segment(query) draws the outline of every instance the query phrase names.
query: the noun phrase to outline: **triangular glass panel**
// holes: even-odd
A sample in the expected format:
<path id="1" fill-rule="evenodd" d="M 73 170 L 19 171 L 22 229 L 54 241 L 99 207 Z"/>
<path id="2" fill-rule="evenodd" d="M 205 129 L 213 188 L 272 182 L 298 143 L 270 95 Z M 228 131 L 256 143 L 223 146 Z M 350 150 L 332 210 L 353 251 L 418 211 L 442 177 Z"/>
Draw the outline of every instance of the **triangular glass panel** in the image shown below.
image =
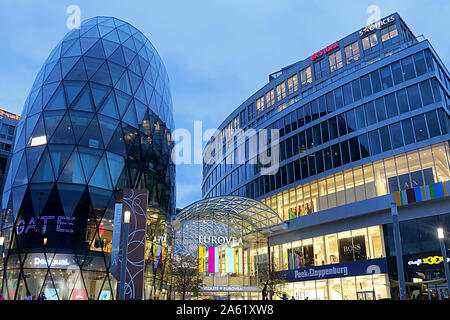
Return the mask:
<path id="1" fill-rule="evenodd" d="M 41 214 L 50 195 L 52 190 L 53 190 L 54 184 L 52 183 L 45 183 L 43 184 L 30 184 L 30 191 L 33 208 L 34 216 L 38 218 Z"/>
<path id="2" fill-rule="evenodd" d="M 111 79 L 108 68 L 107 62 L 105 61 L 104 63 L 98 70 L 90 80 L 91 81 L 99 83 L 105 85 L 112 85 Z"/>
<path id="3" fill-rule="evenodd" d="M 44 108 L 46 110 L 53 110 L 66 109 L 67 105 L 64 92 L 64 88 L 62 84 L 57 88 L 53 96 Z"/>
<path id="4" fill-rule="evenodd" d="M 72 45 L 68 50 L 61 55 L 65 57 L 75 56 L 79 56 L 82 54 L 79 39 L 75 39 L 73 44 Z"/>
<path id="5" fill-rule="evenodd" d="M 46 126 L 47 141 L 50 141 L 50 139 L 59 123 L 66 111 L 62 110 L 58 110 L 56 111 L 47 111 L 43 112 L 44 116 L 45 128 Z"/>
<path id="6" fill-rule="evenodd" d="M 93 106 L 93 100 L 92 100 L 90 88 L 88 84 L 86 84 L 82 92 L 78 97 L 72 104 L 69 108 L 76 110 L 92 112 L 96 109 Z"/>
<path id="7" fill-rule="evenodd" d="M 28 115 L 29 116 L 41 111 L 42 111 L 42 88 L 39 88 L 38 92 L 37 90 L 37 95 L 34 101 L 29 110 Z"/>
<path id="8" fill-rule="evenodd" d="M 128 66 L 137 55 L 137 53 L 136 52 L 129 49 L 125 47 L 122 47 L 125 59 L 126 65 Z"/>
<path id="9" fill-rule="evenodd" d="M 75 141 L 72 126 L 69 115 L 69 113 L 66 113 L 62 120 L 61 120 L 50 141 L 50 143 L 55 144 L 75 144 Z"/>
<path id="10" fill-rule="evenodd" d="M 97 119 L 94 117 L 91 122 L 88 126 L 84 134 L 79 143 L 79 145 L 95 148 L 103 149 L 103 143 L 101 134 Z"/>
<path id="11" fill-rule="evenodd" d="M 74 146 L 61 145 L 49 145 L 49 149 L 50 157 L 52 161 L 54 172 L 56 177 L 60 177 L 59 176 L 65 166 L 67 161 L 72 153 L 73 152 Z"/>
<path id="12" fill-rule="evenodd" d="M 96 109 L 97 110 L 98 110 L 101 104 L 108 93 L 110 89 L 110 87 L 105 86 L 97 84 L 91 83 L 90 84 L 90 85 L 94 102 Z"/>
<path id="13" fill-rule="evenodd" d="M 130 33 L 127 33 L 120 30 L 117 30 L 117 32 L 119 36 L 121 43 L 125 42 L 131 35 Z"/>
<path id="14" fill-rule="evenodd" d="M 31 180 L 31 182 L 35 183 L 46 182 L 50 182 L 55 181 L 55 180 L 52 168 L 51 160 L 49 154 L 47 150 L 45 150 L 35 171 L 33 176 Z"/>
<path id="15" fill-rule="evenodd" d="M 32 147 L 45 144 L 47 143 L 46 135 L 43 117 L 41 116 L 36 124 L 36 125 L 31 135 L 28 140 L 28 144 L 27 145 Z"/>
<path id="16" fill-rule="evenodd" d="M 114 93 L 111 91 L 103 104 L 98 111 L 100 113 L 111 117 L 117 119 L 119 119 L 119 115 L 117 109 Z"/>
<path id="17" fill-rule="evenodd" d="M 84 56 L 83 59 L 86 66 L 87 78 L 90 79 L 97 71 L 104 62 L 104 59 L 95 58 L 91 57 Z"/>
<path id="18" fill-rule="evenodd" d="M 39 114 L 35 114 L 37 115 L 30 116 L 25 119 L 25 129 L 27 139 L 29 137 L 30 137 L 35 127 L 40 115 Z"/>
<path id="19" fill-rule="evenodd" d="M 107 157 L 109 165 L 112 181 L 113 186 L 116 186 L 118 179 L 120 176 L 122 172 L 125 162 L 123 156 L 118 155 L 114 153 L 108 152 L 107 153 Z"/>
<path id="20" fill-rule="evenodd" d="M 138 76 L 138 75 L 131 71 L 128 71 L 132 90 L 133 95 L 135 93 L 138 87 L 142 81 L 142 77 Z"/>
<path id="21" fill-rule="evenodd" d="M 92 28 L 85 32 L 81 34 L 81 37 L 86 38 L 90 37 L 95 38 L 99 38 L 100 36 L 99 29 L 98 31 L 97 25 L 94 25 Z"/>
<path id="22" fill-rule="evenodd" d="M 118 82 L 116 83 L 115 88 L 120 90 L 126 93 L 131 95 L 132 93 L 128 75 L 128 72 L 124 72 L 122 76 Z"/>
<path id="23" fill-rule="evenodd" d="M 85 131 L 92 119 L 94 115 L 94 113 L 90 113 L 86 112 L 70 110 L 69 112 L 72 124 L 76 142 L 77 143 Z"/>
<path id="24" fill-rule="evenodd" d="M 64 81 L 63 83 L 65 90 L 67 98 L 68 105 L 71 105 L 75 98 L 77 97 L 84 85 L 84 82 L 78 81 Z"/>
<path id="25" fill-rule="evenodd" d="M 25 192 L 27 188 L 27 185 L 23 185 L 23 186 L 12 188 L 11 194 L 13 211 L 13 216 L 16 218 L 22 203 L 22 200 L 24 196 Z"/>
<path id="26" fill-rule="evenodd" d="M 64 39 L 61 44 L 61 54 L 64 55 L 64 54 L 76 41 L 78 37 L 74 37 L 76 38 L 68 39 Z"/>
<path id="27" fill-rule="evenodd" d="M 103 37 L 105 39 L 113 42 L 120 43 L 120 40 L 116 29 L 113 29 L 112 31 Z"/>
<path id="28" fill-rule="evenodd" d="M 28 183 L 27 170 L 26 154 L 24 152 L 20 161 L 19 165 L 18 163 L 18 168 L 16 176 L 13 182 L 13 187 L 14 187 L 27 184 Z"/>
<path id="29" fill-rule="evenodd" d="M 54 95 L 55 91 L 59 86 L 59 83 L 53 83 L 49 84 L 43 85 L 43 97 L 42 106 L 45 106 L 53 95 Z"/>
<path id="30" fill-rule="evenodd" d="M 98 17 L 98 22 L 100 26 L 107 26 L 113 28 L 115 28 L 116 27 L 114 23 L 114 18 L 110 17 Z"/>
<path id="31" fill-rule="evenodd" d="M 135 36 L 137 35 L 133 35 L 133 39 L 136 47 L 136 52 L 139 52 L 140 50 L 144 45 L 144 43 L 140 40 L 141 39 Z"/>
<path id="32" fill-rule="evenodd" d="M 129 69 L 130 70 L 137 74 L 137 75 L 142 76 L 143 74 L 141 70 L 141 68 L 139 62 L 139 57 L 137 54 L 134 59 L 132 61 L 128 67 Z"/>
<path id="33" fill-rule="evenodd" d="M 58 181 L 73 184 L 85 184 L 86 182 L 84 178 L 83 169 L 81 164 L 79 154 L 76 148 L 72 153 L 59 177 Z"/>
<path id="34" fill-rule="evenodd" d="M 82 195 L 85 190 L 85 186 L 57 183 L 57 187 L 64 211 L 65 217 L 71 217 Z"/>
<path id="35" fill-rule="evenodd" d="M 115 90 L 114 90 L 116 97 L 117 104 L 120 116 L 121 117 L 123 117 L 124 113 L 126 110 L 131 100 L 131 96 L 123 93 L 119 91 Z"/>
<path id="36" fill-rule="evenodd" d="M 107 145 L 110 141 L 110 140 L 116 129 L 119 122 L 118 120 L 111 119 L 111 118 L 100 115 L 98 115 L 98 119 L 100 126 L 101 131 L 104 144 Z"/>
<path id="37" fill-rule="evenodd" d="M 116 185 L 115 188 L 121 190 L 133 187 L 131 185 L 130 179 L 128 166 L 125 166 L 121 173 Z"/>
<path id="38" fill-rule="evenodd" d="M 120 44 L 116 42 L 105 40 L 107 39 L 102 39 L 101 42 L 102 40 L 105 55 L 107 58 L 118 48 Z"/>
<path id="39" fill-rule="evenodd" d="M 138 128 L 139 127 L 137 121 L 136 113 L 135 111 L 134 104 L 135 103 L 131 102 L 122 120 L 123 121 L 128 124 L 134 127 L 134 128 Z"/>
<path id="40" fill-rule="evenodd" d="M 135 107 L 137 119 L 138 124 L 141 124 L 143 120 L 146 110 L 147 112 L 147 107 L 146 105 L 142 103 L 137 100 L 134 100 Z M 142 88 L 142 85 L 141 86 Z"/>
<path id="41" fill-rule="evenodd" d="M 136 52 L 136 47 L 134 42 L 133 37 L 129 37 L 126 41 L 123 42 L 123 46 L 124 46 L 133 51 Z"/>
<path id="42" fill-rule="evenodd" d="M 100 34 L 101 37 L 105 36 L 107 34 L 113 30 L 114 28 L 115 27 L 109 26 L 106 24 L 99 24 L 98 27 Z"/>
<path id="43" fill-rule="evenodd" d="M 60 59 L 62 60 L 61 61 L 62 77 L 64 78 L 67 74 L 80 59 L 81 61 L 81 58 L 79 57 L 64 57 Z"/>
<path id="44" fill-rule="evenodd" d="M 88 182 L 101 156 L 102 152 L 101 150 L 90 148 L 80 146 L 79 148 L 79 152 L 86 180 Z"/>
<path id="45" fill-rule="evenodd" d="M 120 46 L 108 57 L 108 61 L 109 60 L 123 66 L 125 65 L 125 60 L 124 55 L 122 51 L 122 46 Z"/>
<path id="46" fill-rule="evenodd" d="M 88 56 L 105 59 L 105 56 L 103 48 L 102 42 L 103 41 L 99 40 L 84 54 L 87 56 Z"/>
<path id="47" fill-rule="evenodd" d="M 109 68 L 112 81 L 114 85 L 115 85 L 120 78 L 121 78 L 124 73 L 126 69 L 126 68 L 110 61 L 107 61 Z"/>
<path id="48" fill-rule="evenodd" d="M 121 155 L 123 156 L 127 156 L 127 149 L 126 149 L 122 131 L 121 126 L 118 126 L 114 134 L 109 143 L 107 150 Z"/>
<path id="49" fill-rule="evenodd" d="M 135 98 L 139 99 L 142 103 L 147 103 L 147 98 L 145 92 L 145 88 L 144 81 L 142 81 L 140 85 L 136 91 L 135 94 Z"/>
<path id="50" fill-rule="evenodd" d="M 141 68 L 141 74 L 144 75 L 147 70 L 148 66 L 149 68 L 150 63 L 141 56 L 139 55 L 136 57 L 139 59 L 139 63 Z"/>
<path id="51" fill-rule="evenodd" d="M 89 182 L 89 185 L 92 186 L 104 189 L 112 189 L 111 179 L 110 176 L 109 172 L 109 168 L 107 164 L 106 157 L 107 156 L 103 155 L 97 166 L 97 167 Z"/>
<path id="52" fill-rule="evenodd" d="M 98 38 L 86 37 L 82 37 L 84 38 L 80 38 L 81 47 L 83 55 L 84 54 L 86 54 L 86 53 L 93 45 L 95 43 L 98 41 Z"/>
<path id="53" fill-rule="evenodd" d="M 55 64 L 55 65 L 52 70 L 46 78 L 47 79 L 43 82 L 46 83 L 50 83 L 54 82 L 59 81 L 62 79 L 61 70 L 61 65 L 59 61 Z"/>
<path id="54" fill-rule="evenodd" d="M 25 130 L 22 125 L 22 131 L 21 129 L 20 134 L 17 134 L 15 138 L 14 148 L 13 151 L 15 152 L 23 149 L 24 148 L 25 148 L 26 143 Z"/>
<path id="55" fill-rule="evenodd" d="M 127 34 L 131 34 L 131 31 L 129 27 L 129 24 L 122 21 L 120 22 L 123 22 L 119 25 L 117 27 L 118 30 L 123 32 Z"/>
<path id="56" fill-rule="evenodd" d="M 79 80 L 83 81 L 87 80 L 86 72 L 84 64 L 82 59 L 80 59 L 74 66 L 66 75 L 64 78 L 66 80 Z"/>

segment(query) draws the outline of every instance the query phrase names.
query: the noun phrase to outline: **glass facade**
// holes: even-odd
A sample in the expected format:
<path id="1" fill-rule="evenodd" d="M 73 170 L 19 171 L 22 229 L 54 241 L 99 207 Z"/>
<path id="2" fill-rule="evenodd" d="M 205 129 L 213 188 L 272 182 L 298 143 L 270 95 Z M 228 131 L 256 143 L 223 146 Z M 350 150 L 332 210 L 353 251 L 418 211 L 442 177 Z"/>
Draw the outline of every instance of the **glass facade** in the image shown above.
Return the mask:
<path id="1" fill-rule="evenodd" d="M 115 203 L 121 202 L 123 189 L 147 189 L 149 193 L 148 245 L 152 246 L 152 239 L 165 231 L 165 220 L 175 211 L 174 187 L 175 169 L 170 157 L 172 146 L 171 133 L 174 128 L 169 81 L 162 60 L 148 39 L 138 30 L 124 21 L 107 17 L 96 17 L 83 22 L 80 29 L 72 29 L 52 51 L 38 74 L 22 111 L 22 116 L 17 128 L 12 156 L 3 194 L 2 208 L 6 209 L 1 232 L 5 237 L 6 269 L 2 270 L 2 295 L 8 299 L 23 299 L 27 290 L 34 296 L 42 292 L 55 299 L 114 299 L 116 292 L 116 280 L 110 275 L 111 251 Z M 146 281 L 150 280 L 152 254 L 146 262 Z M 151 226 L 150 214 L 158 221 L 157 228 Z"/>

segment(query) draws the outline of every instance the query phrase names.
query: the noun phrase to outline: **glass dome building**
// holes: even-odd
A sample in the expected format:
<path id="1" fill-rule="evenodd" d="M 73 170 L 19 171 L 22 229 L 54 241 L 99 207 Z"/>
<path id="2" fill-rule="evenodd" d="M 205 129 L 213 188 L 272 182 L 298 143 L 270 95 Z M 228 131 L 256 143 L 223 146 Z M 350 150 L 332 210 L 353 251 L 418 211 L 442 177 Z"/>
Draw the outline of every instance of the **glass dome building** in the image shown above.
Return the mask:
<path id="1" fill-rule="evenodd" d="M 34 295 L 44 292 L 49 299 L 113 299 L 115 295 L 115 279 L 109 274 L 115 203 L 121 202 L 123 189 L 145 189 L 149 191 L 149 216 L 162 221 L 152 237 L 164 232 L 165 222 L 175 211 L 174 189 L 175 169 L 171 159 L 171 132 L 174 128 L 169 80 L 162 60 L 150 41 L 137 29 L 124 21 L 110 17 L 96 17 L 84 21 L 79 28 L 71 30 L 52 51 L 39 72 L 24 105 L 16 135 L 2 200 L 2 235 L 5 239 L 2 290 L 2 295 L 8 299 L 21 299 L 28 290 Z"/>

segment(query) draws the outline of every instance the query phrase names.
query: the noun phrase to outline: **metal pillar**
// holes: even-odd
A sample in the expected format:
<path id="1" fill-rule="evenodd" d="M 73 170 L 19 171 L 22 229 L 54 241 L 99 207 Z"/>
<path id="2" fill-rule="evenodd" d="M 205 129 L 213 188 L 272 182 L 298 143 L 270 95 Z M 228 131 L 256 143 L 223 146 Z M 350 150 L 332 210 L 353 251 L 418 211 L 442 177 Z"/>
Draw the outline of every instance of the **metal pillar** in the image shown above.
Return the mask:
<path id="1" fill-rule="evenodd" d="M 405 281 L 403 261 L 403 257 L 401 239 L 399 224 L 398 218 L 397 205 L 395 202 L 391 202 L 391 211 L 393 223 L 393 232 L 396 251 L 396 256 L 397 268 L 398 278 L 400 297 L 401 300 L 406 300 L 406 294 Z"/>

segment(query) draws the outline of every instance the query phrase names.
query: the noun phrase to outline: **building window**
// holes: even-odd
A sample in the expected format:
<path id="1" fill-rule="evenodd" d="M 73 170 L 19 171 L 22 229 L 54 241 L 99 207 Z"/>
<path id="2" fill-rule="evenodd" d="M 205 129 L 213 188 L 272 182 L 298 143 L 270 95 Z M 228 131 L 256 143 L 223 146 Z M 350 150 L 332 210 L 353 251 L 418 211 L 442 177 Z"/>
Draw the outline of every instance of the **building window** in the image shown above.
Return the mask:
<path id="1" fill-rule="evenodd" d="M 295 75 L 291 77 L 287 80 L 288 84 L 288 93 L 291 94 L 294 92 L 298 90 L 298 78 L 296 73 Z"/>
<path id="2" fill-rule="evenodd" d="M 393 38 L 398 36 L 398 32 L 395 25 L 392 25 L 381 30 L 381 34 L 382 42 Z"/>
<path id="3" fill-rule="evenodd" d="M 303 86 L 309 83 L 312 83 L 311 67 L 308 67 L 300 71 L 301 83 L 302 87 Z"/>
<path id="4" fill-rule="evenodd" d="M 343 67 L 342 56 L 341 57 L 341 52 L 340 50 L 332 54 L 330 54 L 328 58 L 329 58 L 330 72 L 333 72 Z"/>
<path id="5" fill-rule="evenodd" d="M 274 90 L 273 89 L 271 90 L 270 91 L 266 93 L 265 98 L 266 96 L 266 107 L 268 108 L 272 106 L 275 102 L 274 94 Z"/>
<path id="6" fill-rule="evenodd" d="M 378 42 L 377 38 L 376 33 L 374 33 L 366 37 L 362 38 L 363 51 L 364 50 L 366 50 L 377 45 L 378 43 Z"/>
<path id="7" fill-rule="evenodd" d="M 346 63 L 349 64 L 354 61 L 356 61 L 359 59 L 360 55 L 358 43 L 359 42 L 355 42 L 349 45 L 344 48 L 345 52 L 346 59 Z"/>
<path id="8" fill-rule="evenodd" d="M 321 61 L 315 63 L 314 66 L 315 75 L 316 79 L 319 79 L 324 76 L 328 74 L 329 71 L 327 61 L 326 59 L 322 59 Z"/>
<path id="9" fill-rule="evenodd" d="M 285 82 L 282 82 L 276 87 L 277 101 L 279 101 L 285 98 L 286 96 L 286 87 Z"/>
<path id="10" fill-rule="evenodd" d="M 262 96 L 256 100 L 257 113 L 259 113 L 263 111 L 264 109 L 264 96 Z"/>

